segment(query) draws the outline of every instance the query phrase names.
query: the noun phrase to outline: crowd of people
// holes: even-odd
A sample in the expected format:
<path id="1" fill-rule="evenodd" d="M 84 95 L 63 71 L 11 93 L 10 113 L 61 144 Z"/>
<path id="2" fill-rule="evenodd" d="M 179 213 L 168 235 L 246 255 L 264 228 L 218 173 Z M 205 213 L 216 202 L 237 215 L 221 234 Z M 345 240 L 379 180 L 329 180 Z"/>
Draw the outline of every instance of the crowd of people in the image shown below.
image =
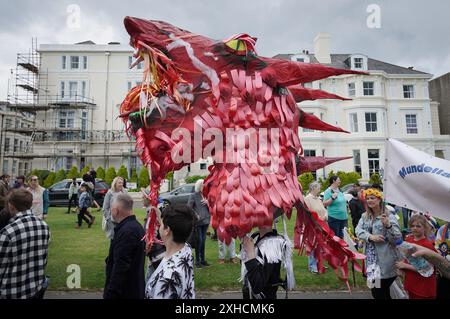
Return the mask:
<path id="1" fill-rule="evenodd" d="M 157 209 L 150 204 L 150 188 L 142 189 L 142 200 L 148 214 L 143 226 L 133 213 L 134 202 L 124 186 L 126 181 L 120 177 L 116 177 L 104 199 L 102 228 L 110 242 L 105 268 L 106 277 L 103 295 L 105 299 L 156 299 L 195 299 L 194 269 L 211 266 L 205 255 L 205 244 L 211 217 L 208 208 L 208 201 L 202 196 L 203 180 L 197 180 L 195 187 L 195 193 L 191 195 L 186 205 L 159 205 Z M 411 299 L 450 297 L 449 287 L 450 265 L 448 252 L 449 230 L 447 224 L 434 232 L 425 214 L 414 214 L 408 217 L 408 235 L 404 236 L 394 213 L 386 207 L 381 190 L 374 187 L 364 190 L 358 184 L 350 191 L 351 197 L 348 201 L 341 190 L 339 176 L 330 176 L 330 185 L 321 199 L 321 185 L 317 182 L 312 182 L 304 202 L 310 210 L 316 212 L 319 218 L 327 223 L 336 236 L 343 238 L 350 228 L 348 222 L 350 213 L 353 232 L 365 255 L 364 274 L 374 299 L 390 299 L 393 285 Z M 10 188 L 10 176 L 3 175 L 0 182 L 0 298 L 43 298 L 49 280 L 45 275 L 50 237 L 50 231 L 45 219 L 48 213 L 48 191 L 40 186 L 37 176 L 30 176 L 28 187 L 23 177 Z M 257 232 L 242 238 L 240 252 L 237 256 L 235 239 L 228 243 L 218 240 L 218 263 L 237 263 L 241 260 L 241 279 L 243 283 L 243 298 L 268 299 L 276 298 L 278 289 L 282 286 L 286 291 L 295 287 L 293 271 L 291 245 L 286 233 L 282 234 L 272 227 L 259 227 Z M 78 213 L 77 229 L 85 221 L 90 228 L 96 218 L 90 213 L 91 207 L 99 205 L 93 200 L 95 189 L 95 172 L 88 172 L 79 186 L 75 178 L 70 185 L 68 214 L 75 205 Z M 413 258 L 423 258 L 434 266 L 432 275 L 425 277 L 400 253 L 396 246 L 403 240 L 412 246 Z M 148 251 L 143 240 L 152 210 L 156 211 L 159 228 L 155 232 L 156 241 Z M 311 273 L 318 274 L 317 258 L 320 251 L 311 251 L 308 257 L 308 268 Z M 284 266 L 286 277 L 280 278 Z"/>

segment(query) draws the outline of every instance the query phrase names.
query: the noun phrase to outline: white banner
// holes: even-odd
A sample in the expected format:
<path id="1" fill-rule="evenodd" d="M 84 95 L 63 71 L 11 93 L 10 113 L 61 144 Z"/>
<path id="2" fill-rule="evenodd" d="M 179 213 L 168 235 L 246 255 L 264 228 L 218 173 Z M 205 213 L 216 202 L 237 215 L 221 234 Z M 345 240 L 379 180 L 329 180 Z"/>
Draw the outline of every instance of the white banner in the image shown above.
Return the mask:
<path id="1" fill-rule="evenodd" d="M 422 212 L 428 212 L 433 216 L 450 221 L 450 161 L 444 160 L 430 155 L 398 141 L 394 139 L 387 139 L 386 144 L 386 157 L 384 181 L 384 194 L 386 202 L 417 211 Z"/>

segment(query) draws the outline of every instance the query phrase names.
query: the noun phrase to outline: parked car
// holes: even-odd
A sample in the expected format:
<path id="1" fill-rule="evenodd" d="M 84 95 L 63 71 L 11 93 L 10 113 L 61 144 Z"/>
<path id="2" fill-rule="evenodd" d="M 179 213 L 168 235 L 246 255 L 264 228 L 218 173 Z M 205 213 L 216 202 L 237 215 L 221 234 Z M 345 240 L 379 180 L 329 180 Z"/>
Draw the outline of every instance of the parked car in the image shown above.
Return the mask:
<path id="1" fill-rule="evenodd" d="M 194 193 L 195 193 L 195 184 L 186 184 L 184 185 L 179 187 L 169 192 L 164 193 L 160 194 L 160 198 L 163 202 L 163 206 L 165 206 L 169 204 L 187 204 L 190 195 Z"/>
<path id="2" fill-rule="evenodd" d="M 345 198 L 347 201 L 347 202 L 351 200 L 352 196 L 349 193 L 352 188 L 353 190 L 354 184 L 355 183 L 349 183 L 351 184 L 347 184 L 340 188 L 341 192 L 343 193 Z M 361 184 L 362 189 L 364 189 L 364 190 L 369 188 L 373 186 L 370 184 Z M 324 194 L 324 192 L 321 192 L 320 195 L 321 198 L 323 198 Z"/>
<path id="3" fill-rule="evenodd" d="M 69 202 L 69 197 L 68 199 L 69 192 L 69 188 L 72 181 L 71 179 L 65 179 L 65 180 L 58 182 L 54 184 L 48 188 L 49 196 L 50 206 L 68 206 Z M 110 187 L 106 182 L 101 179 L 96 179 L 94 197 L 95 201 L 101 206 L 103 205 L 103 201 L 106 194 Z M 84 181 L 80 178 L 76 179 L 79 186 Z"/>

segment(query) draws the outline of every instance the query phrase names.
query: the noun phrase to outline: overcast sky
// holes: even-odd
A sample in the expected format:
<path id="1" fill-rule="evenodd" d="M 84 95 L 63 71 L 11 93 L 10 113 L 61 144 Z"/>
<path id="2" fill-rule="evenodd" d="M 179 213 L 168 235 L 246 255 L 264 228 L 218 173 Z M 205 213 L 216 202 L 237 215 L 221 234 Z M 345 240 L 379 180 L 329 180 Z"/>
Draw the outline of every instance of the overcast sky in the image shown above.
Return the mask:
<path id="1" fill-rule="evenodd" d="M 127 15 L 150 19 L 164 20 L 191 31 L 217 39 L 223 39 L 235 33 L 247 33 L 258 38 L 257 50 L 260 55 L 271 56 L 280 53 L 296 53 L 305 49 L 313 51 L 313 38 L 319 32 L 329 32 L 332 37 L 332 53 L 363 53 L 373 58 L 407 67 L 412 65 L 417 69 L 439 76 L 450 71 L 450 0 L 370 0 L 254 0 L 250 1 L 240 0 L 188 0 L 88 1 L 81 0 L 59 1 L 42 0 L 38 1 L 16 0 L 12 1 L 0 0 L 0 100 L 5 100 L 10 69 L 15 66 L 17 52 L 29 52 L 32 37 L 38 37 L 38 44 L 73 43 L 90 39 L 98 44 L 114 41 L 128 44 L 128 37 L 123 26 L 123 18 Z M 381 28 L 369 28 L 367 24 L 367 9 L 370 4 L 376 4 L 380 7 Z M 71 28 L 68 9 L 72 3 L 80 7 L 80 28 Z"/>

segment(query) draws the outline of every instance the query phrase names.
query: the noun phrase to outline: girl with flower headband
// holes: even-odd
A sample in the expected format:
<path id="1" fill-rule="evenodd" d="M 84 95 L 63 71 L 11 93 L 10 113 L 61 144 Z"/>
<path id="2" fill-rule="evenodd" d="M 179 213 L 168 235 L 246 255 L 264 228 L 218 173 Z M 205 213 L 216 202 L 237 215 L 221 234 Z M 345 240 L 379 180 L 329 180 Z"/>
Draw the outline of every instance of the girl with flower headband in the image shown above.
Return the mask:
<path id="1" fill-rule="evenodd" d="M 395 244 L 396 240 L 402 237 L 399 225 L 394 215 L 389 212 L 383 201 L 383 195 L 379 189 L 371 188 L 365 191 L 365 196 L 367 204 L 367 211 L 362 215 L 356 228 L 356 236 L 365 243 L 365 248 L 366 260 L 365 264 L 367 276 L 367 283 L 371 290 L 372 296 L 376 299 L 391 299 L 390 292 L 390 287 L 397 277 L 397 273 L 395 264 L 397 260 L 397 256 Z"/>

